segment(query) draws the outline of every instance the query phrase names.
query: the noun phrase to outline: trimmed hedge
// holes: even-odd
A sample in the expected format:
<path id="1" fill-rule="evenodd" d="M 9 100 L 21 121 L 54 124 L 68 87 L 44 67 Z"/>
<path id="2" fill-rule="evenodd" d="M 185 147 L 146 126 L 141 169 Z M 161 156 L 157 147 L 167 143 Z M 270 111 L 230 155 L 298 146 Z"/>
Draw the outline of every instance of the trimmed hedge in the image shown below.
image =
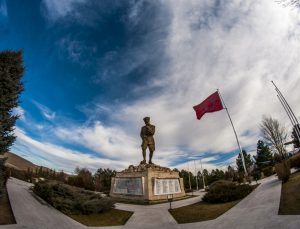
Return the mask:
<path id="1" fill-rule="evenodd" d="M 108 197 L 101 197 L 100 194 L 97 194 L 91 191 L 87 191 L 80 188 L 70 186 L 66 184 L 50 181 L 52 182 L 42 182 L 36 183 L 33 189 L 34 193 L 36 194 L 46 201 L 51 205 L 62 212 L 66 214 L 87 214 L 98 213 L 106 211 L 114 207 L 114 202 Z"/>
<path id="2" fill-rule="evenodd" d="M 229 202 L 241 199 L 248 195 L 257 186 L 251 186 L 247 184 L 244 184 L 238 185 L 232 182 L 223 182 L 212 186 L 202 199 L 204 202 L 213 203 L 222 203 Z"/>

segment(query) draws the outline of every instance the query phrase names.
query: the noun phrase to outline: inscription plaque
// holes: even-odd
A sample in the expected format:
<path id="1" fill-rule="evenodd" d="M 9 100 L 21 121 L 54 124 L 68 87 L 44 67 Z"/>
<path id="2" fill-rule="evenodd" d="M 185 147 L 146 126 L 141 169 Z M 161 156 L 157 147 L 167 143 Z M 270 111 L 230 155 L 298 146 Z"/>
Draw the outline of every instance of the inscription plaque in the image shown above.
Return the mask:
<path id="1" fill-rule="evenodd" d="M 131 195 L 143 195 L 143 191 L 142 178 L 140 177 L 138 178 L 115 178 L 113 189 L 113 193 Z"/>
<path id="2" fill-rule="evenodd" d="M 179 179 L 171 179 L 155 178 L 154 183 L 154 195 L 161 195 L 170 194 L 181 193 L 180 182 L 179 184 Z"/>

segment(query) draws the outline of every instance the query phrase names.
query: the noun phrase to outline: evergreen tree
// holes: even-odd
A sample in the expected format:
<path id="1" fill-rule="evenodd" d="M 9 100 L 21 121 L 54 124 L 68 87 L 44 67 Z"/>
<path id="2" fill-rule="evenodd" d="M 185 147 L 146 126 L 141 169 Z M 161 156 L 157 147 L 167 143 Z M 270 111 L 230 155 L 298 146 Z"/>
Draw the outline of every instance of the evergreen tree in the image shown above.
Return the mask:
<path id="1" fill-rule="evenodd" d="M 191 185 L 191 189 L 195 189 L 196 187 L 196 179 L 194 175 L 190 172 L 186 170 L 182 169 L 179 174 L 179 176 L 183 178 L 184 185 L 185 189 L 189 190 L 190 188 L 190 183 Z"/>
<path id="2" fill-rule="evenodd" d="M 225 179 L 225 175 L 224 171 L 217 169 L 216 170 L 212 170 L 210 174 L 207 177 L 207 183 L 208 185 L 218 180 L 222 180 Z"/>
<path id="3" fill-rule="evenodd" d="M 86 168 L 81 168 L 77 167 L 75 170 L 75 172 L 78 174 L 75 176 L 71 179 L 70 178 L 68 182 L 69 184 L 73 183 L 73 185 L 79 187 L 89 190 L 95 190 L 95 187 L 93 177 L 91 172 Z"/>
<path id="4" fill-rule="evenodd" d="M 273 156 L 270 149 L 262 140 L 258 140 L 257 145 L 257 153 L 255 157 L 257 167 L 260 169 L 274 164 Z"/>
<path id="5" fill-rule="evenodd" d="M 251 155 L 249 154 L 244 150 L 242 150 L 242 152 L 244 157 L 246 169 L 248 172 L 250 168 L 253 164 L 252 160 L 251 159 Z M 243 163 L 242 161 L 241 154 L 239 154 L 236 160 L 237 168 L 238 168 L 238 172 L 239 172 L 243 173 L 244 171 Z"/>
<path id="6" fill-rule="evenodd" d="M 21 81 L 24 69 L 22 59 L 22 52 L 13 52 L 7 51 L 5 52 L 0 52 L 0 154 L 3 154 L 8 151 L 10 146 L 14 143 L 15 137 L 13 134 L 14 126 L 18 116 L 13 114 L 13 109 L 17 107 L 20 102 L 18 97 L 23 90 L 23 85 Z"/>
<path id="7" fill-rule="evenodd" d="M 99 168 L 95 174 L 94 175 L 95 190 L 97 191 L 104 192 L 109 192 L 109 191 L 111 187 L 111 178 L 115 176 L 116 175 L 116 171 L 114 170 L 108 169 L 110 168 L 105 169 Z"/>
<path id="8" fill-rule="evenodd" d="M 16 138 L 13 133 L 15 123 L 18 117 L 18 116 L 13 114 L 13 109 L 17 107 L 19 103 L 19 96 L 23 89 L 23 85 L 21 81 L 24 69 L 22 59 L 22 54 L 20 51 L 18 52 L 5 51 L 7 52 L 0 52 L 0 155 L 2 155 L 9 150 L 10 146 L 12 145 Z M 0 159 L 0 193 L 3 186 L 5 180 L 4 175 L 5 168 L 4 167 L 4 159 Z"/>

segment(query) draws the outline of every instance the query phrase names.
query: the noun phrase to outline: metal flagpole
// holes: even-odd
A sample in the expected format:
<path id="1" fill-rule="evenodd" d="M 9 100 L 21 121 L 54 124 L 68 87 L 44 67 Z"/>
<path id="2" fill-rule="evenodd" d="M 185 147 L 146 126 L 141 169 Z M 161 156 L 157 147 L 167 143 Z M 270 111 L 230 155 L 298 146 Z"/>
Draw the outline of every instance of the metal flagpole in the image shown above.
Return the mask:
<path id="1" fill-rule="evenodd" d="M 283 107 L 287 114 L 293 126 L 294 128 L 295 126 L 295 130 L 296 136 L 299 142 L 300 142 L 300 138 L 299 136 L 300 134 L 298 128 L 296 127 L 297 125 L 291 116 L 291 115 L 288 110 L 288 109 L 282 100 L 282 99 L 278 94 L 277 96 L 278 98 Z"/>
<path id="2" fill-rule="evenodd" d="M 198 190 L 198 177 L 197 179 L 198 176 L 197 175 L 196 164 L 194 159 L 194 168 L 195 172 L 196 184 L 196 190 Z"/>
<path id="3" fill-rule="evenodd" d="M 300 136 L 299 123 L 293 111 L 287 102 L 285 98 L 281 92 L 278 88 L 273 81 L 271 81 L 274 86 L 276 91 L 283 102 L 284 103 L 283 107 L 287 109 L 288 111 L 285 112 L 289 113 L 292 119 L 291 121 L 294 128 L 295 126 L 295 131 L 298 136 L 298 140 L 300 140 Z"/>
<path id="4" fill-rule="evenodd" d="M 205 180 L 203 171 L 202 162 L 200 158 L 200 163 L 202 172 L 203 186 L 204 190 L 205 188 Z"/>
<path id="5" fill-rule="evenodd" d="M 236 131 L 231 118 L 225 103 L 224 102 L 224 101 L 219 91 L 219 89 L 217 89 L 219 95 L 226 111 L 232 126 L 234 133 L 236 138 L 237 144 L 239 148 L 242 160 L 244 171 L 246 176 L 248 176 L 247 170 L 246 168 L 245 161 L 241 146 L 240 145 L 236 132 Z"/>

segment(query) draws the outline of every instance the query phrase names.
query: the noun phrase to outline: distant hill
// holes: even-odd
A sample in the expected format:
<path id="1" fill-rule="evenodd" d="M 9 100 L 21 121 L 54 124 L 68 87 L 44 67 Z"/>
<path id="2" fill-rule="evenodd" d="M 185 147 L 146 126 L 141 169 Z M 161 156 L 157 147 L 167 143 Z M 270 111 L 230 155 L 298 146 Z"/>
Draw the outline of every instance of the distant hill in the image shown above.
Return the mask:
<path id="1" fill-rule="evenodd" d="M 15 169 L 27 171 L 28 167 L 29 168 L 33 170 L 34 170 L 37 168 L 39 168 L 40 167 L 27 160 L 22 157 L 10 152 L 8 152 L 3 155 L 3 156 L 1 155 L 0 157 L 6 157 L 8 158 L 6 161 L 5 165 L 8 167 L 14 168 Z"/>

